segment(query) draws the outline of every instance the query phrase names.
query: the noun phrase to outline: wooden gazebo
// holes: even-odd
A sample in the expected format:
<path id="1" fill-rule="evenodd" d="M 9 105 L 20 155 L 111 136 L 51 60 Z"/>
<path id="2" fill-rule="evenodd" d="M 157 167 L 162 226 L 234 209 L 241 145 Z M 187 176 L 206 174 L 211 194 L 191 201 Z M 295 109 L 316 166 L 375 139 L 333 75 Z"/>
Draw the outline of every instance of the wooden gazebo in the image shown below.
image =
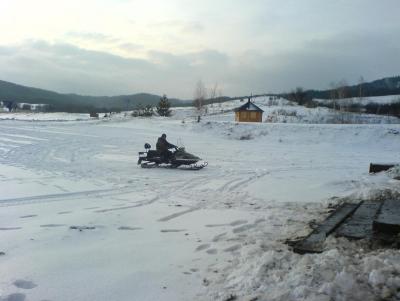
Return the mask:
<path id="1" fill-rule="evenodd" d="M 240 122 L 262 122 L 262 115 L 264 111 L 257 106 L 253 103 L 253 101 L 252 103 L 250 97 L 247 102 L 243 105 L 235 109 L 234 108 L 235 114 L 235 121 Z"/>

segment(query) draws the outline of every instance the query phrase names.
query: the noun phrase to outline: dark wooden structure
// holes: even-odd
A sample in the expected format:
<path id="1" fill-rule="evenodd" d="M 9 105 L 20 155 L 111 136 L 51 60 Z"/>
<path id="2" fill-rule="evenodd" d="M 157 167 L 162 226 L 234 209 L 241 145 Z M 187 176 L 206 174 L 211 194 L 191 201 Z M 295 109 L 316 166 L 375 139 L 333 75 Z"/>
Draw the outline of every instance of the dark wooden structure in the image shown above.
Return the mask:
<path id="1" fill-rule="evenodd" d="M 400 231 L 400 200 L 395 200 L 391 199 L 389 200 L 385 200 L 380 211 L 378 216 L 373 222 L 373 228 L 374 232 L 380 232 L 386 234 L 390 234 L 397 235 Z"/>
<path id="2" fill-rule="evenodd" d="M 364 201 L 357 209 L 352 216 L 347 219 L 336 231 L 336 236 L 341 236 L 346 237 L 350 239 L 356 239 L 371 238 L 373 235 L 373 223 L 382 205 L 383 201 L 377 200 L 379 201 Z"/>
<path id="3" fill-rule="evenodd" d="M 388 170 L 391 168 L 392 168 L 397 164 L 392 163 L 388 164 L 389 163 L 384 164 L 380 163 L 370 163 L 369 172 L 370 173 L 375 173 Z"/>
<path id="4" fill-rule="evenodd" d="M 314 230 L 305 238 L 294 245 L 294 251 L 299 254 L 310 253 L 319 253 L 323 252 L 323 244 L 325 241 L 326 237 L 330 234 L 347 218 L 359 207 L 360 203 L 352 204 L 354 203 L 344 203 L 339 207 L 331 214 L 327 217 L 325 221 Z"/>
<path id="5" fill-rule="evenodd" d="M 386 243 L 393 243 L 397 238 L 400 232 L 400 200 L 387 199 L 389 200 L 374 200 L 362 201 L 358 203 L 345 203 L 340 206 L 331 214 L 315 229 L 307 236 L 294 244 L 293 249 L 296 253 L 302 254 L 309 253 L 320 253 L 324 251 L 324 243 L 328 235 L 334 233 L 339 237 L 345 237 L 349 239 L 369 239 Z"/>
<path id="6" fill-rule="evenodd" d="M 262 120 L 263 110 L 257 106 L 252 102 L 250 97 L 247 102 L 243 105 L 235 109 L 234 108 L 235 114 L 235 121 L 240 122 L 262 122 Z"/>

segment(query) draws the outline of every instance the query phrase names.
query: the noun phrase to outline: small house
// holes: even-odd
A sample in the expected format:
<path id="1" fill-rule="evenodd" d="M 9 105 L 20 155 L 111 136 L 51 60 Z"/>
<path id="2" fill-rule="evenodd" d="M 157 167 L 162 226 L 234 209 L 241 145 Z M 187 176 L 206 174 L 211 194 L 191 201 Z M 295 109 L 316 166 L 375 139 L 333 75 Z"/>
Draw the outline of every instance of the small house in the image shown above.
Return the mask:
<path id="1" fill-rule="evenodd" d="M 250 97 L 247 102 L 243 105 L 235 109 L 234 108 L 235 114 L 235 121 L 240 122 L 262 122 L 262 118 L 263 110 L 261 109 L 252 102 L 251 103 Z"/>

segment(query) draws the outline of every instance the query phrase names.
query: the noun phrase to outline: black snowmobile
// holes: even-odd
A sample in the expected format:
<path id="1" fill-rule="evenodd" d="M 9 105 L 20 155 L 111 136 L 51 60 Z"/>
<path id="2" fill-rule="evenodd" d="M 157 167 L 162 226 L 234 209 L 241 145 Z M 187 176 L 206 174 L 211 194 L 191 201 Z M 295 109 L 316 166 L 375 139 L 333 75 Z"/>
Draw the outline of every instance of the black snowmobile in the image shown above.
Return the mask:
<path id="1" fill-rule="evenodd" d="M 139 152 L 139 158 L 137 164 L 140 164 L 142 168 L 151 168 L 155 167 L 174 168 L 178 168 L 186 170 L 199 170 L 207 166 L 208 164 L 207 162 L 197 163 L 202 159 L 196 156 L 186 152 L 184 147 L 180 147 L 175 149 L 171 156 L 167 157 L 163 156 L 156 150 L 151 150 L 151 145 L 147 143 L 144 146 L 146 152 Z"/>

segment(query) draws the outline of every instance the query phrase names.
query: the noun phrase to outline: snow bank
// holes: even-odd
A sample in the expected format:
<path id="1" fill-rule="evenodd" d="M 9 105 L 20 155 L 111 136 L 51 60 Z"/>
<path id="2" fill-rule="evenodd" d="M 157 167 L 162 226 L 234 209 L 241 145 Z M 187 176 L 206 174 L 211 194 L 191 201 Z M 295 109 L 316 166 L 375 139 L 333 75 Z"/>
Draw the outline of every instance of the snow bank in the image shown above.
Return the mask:
<path id="1" fill-rule="evenodd" d="M 271 239 L 271 231 L 267 228 L 261 229 L 255 229 L 251 239 L 247 238 L 242 242 L 245 246 L 233 256 L 228 265 L 218 264 L 213 266 L 214 274 L 210 274 L 208 281 L 211 288 L 208 292 L 209 299 L 216 300 L 229 300 L 235 297 L 239 300 L 267 300 L 276 301 L 299 300 L 341 300 L 366 300 L 370 301 L 385 300 L 398 300 L 400 296 L 400 252 L 395 249 L 373 249 L 367 240 L 352 241 L 342 238 L 328 237 L 324 252 L 320 254 L 310 254 L 300 255 L 295 253 L 279 239 Z M 285 221 L 280 220 L 287 226 L 278 234 L 282 237 L 290 233 L 291 224 L 289 219 Z M 390 191 L 383 191 L 371 194 L 369 198 L 395 196 Z M 400 196 L 397 191 L 396 197 Z M 301 210 L 297 213 L 301 215 Z"/>
<path id="2" fill-rule="evenodd" d="M 350 103 L 353 104 L 359 104 L 366 105 L 371 103 L 382 104 L 388 104 L 398 102 L 400 101 L 400 95 L 387 95 L 385 96 L 375 96 L 361 97 L 363 98 L 358 97 L 339 99 L 335 100 L 339 103 L 348 104 Z M 328 99 L 315 99 L 313 100 L 322 103 L 329 103 L 332 101 Z"/>
<path id="3" fill-rule="evenodd" d="M 391 177 L 396 179 L 399 180 L 400 178 L 400 165 L 397 165 L 395 166 L 388 171 L 387 172 Z"/>
<path id="4" fill-rule="evenodd" d="M 384 116 L 380 115 L 343 112 L 323 107 L 312 108 L 308 108 L 301 106 L 282 98 L 257 97 L 251 100 L 264 111 L 263 118 L 263 122 L 272 123 L 290 123 L 313 124 L 396 124 L 400 123 L 400 119 L 392 116 Z M 245 103 L 238 100 L 216 104 L 208 105 L 203 112 L 202 120 L 207 121 L 235 121 L 234 109 Z M 181 108 L 175 111 L 175 117 L 184 119 L 183 115 L 190 120 L 194 120 L 198 113 L 192 108 Z"/>
<path id="5" fill-rule="evenodd" d="M 238 259 L 234 260 L 232 265 L 236 265 L 235 271 L 227 276 L 223 281 L 216 279 L 219 292 L 209 294 L 211 300 L 225 300 L 228 295 L 243 297 L 239 300 L 267 300 L 276 301 L 299 300 L 378 300 L 399 298 L 398 290 L 400 289 L 400 256 L 396 250 L 371 251 L 365 251 L 360 244 L 360 248 L 338 249 L 334 248 L 321 254 L 298 255 L 288 250 L 266 250 L 262 252 L 256 250 L 261 246 L 255 246 L 245 254 L 238 254 Z M 347 241 L 341 241 L 342 246 L 349 245 Z"/>
<path id="6" fill-rule="evenodd" d="M 89 114 L 67 113 L 61 113 L 63 112 L 56 113 L 52 113 L 30 112 L 15 112 L 10 113 L 0 113 L 0 120 L 12 120 L 35 121 L 76 121 L 91 120 Z"/>
<path id="7" fill-rule="evenodd" d="M 230 139 L 241 140 L 250 140 L 259 139 L 273 141 L 295 143 L 299 143 L 303 144 L 312 141 L 315 143 L 319 143 L 323 141 L 328 141 L 331 143 L 343 143 L 345 140 L 352 144 L 352 141 L 346 140 L 357 138 L 353 142 L 358 141 L 358 143 L 366 143 L 372 139 L 370 135 L 373 131 L 376 135 L 374 139 L 380 140 L 381 139 L 386 140 L 390 143 L 397 143 L 400 130 L 400 126 L 387 124 L 368 125 L 350 124 L 345 126 L 333 124 L 315 124 L 311 125 L 299 124 L 255 123 L 248 123 L 209 121 L 205 121 L 200 123 L 191 123 L 189 126 L 193 132 L 207 132 Z"/>

